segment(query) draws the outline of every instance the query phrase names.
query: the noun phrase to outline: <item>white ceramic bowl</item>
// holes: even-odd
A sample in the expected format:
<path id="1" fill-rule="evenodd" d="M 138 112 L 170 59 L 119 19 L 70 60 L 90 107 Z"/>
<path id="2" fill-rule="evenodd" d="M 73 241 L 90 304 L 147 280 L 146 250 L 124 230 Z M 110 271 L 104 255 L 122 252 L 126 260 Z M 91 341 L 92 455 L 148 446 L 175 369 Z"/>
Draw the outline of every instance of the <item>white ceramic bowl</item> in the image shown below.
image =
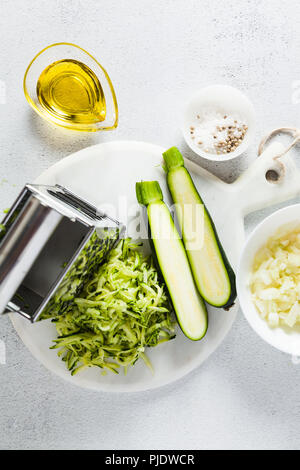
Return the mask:
<path id="1" fill-rule="evenodd" d="M 243 153 L 248 148 L 252 141 L 254 136 L 255 120 L 255 114 L 253 105 L 247 97 L 240 91 L 233 87 L 225 85 L 214 85 L 204 88 L 194 95 L 186 107 L 184 113 L 184 120 L 182 128 L 184 138 L 187 144 L 195 153 L 208 160 L 217 161 L 227 161 L 237 157 Z M 245 122 L 249 126 L 242 143 L 238 146 L 236 150 L 228 154 L 219 155 L 207 153 L 196 145 L 196 144 L 191 138 L 190 131 L 190 127 L 194 122 L 197 115 L 205 108 L 214 108 L 221 113 L 232 114 L 230 113 L 238 114 Z"/>
<path id="2" fill-rule="evenodd" d="M 283 327 L 271 328 L 265 320 L 261 318 L 252 301 L 249 286 L 249 279 L 255 254 L 282 225 L 293 223 L 299 226 L 300 218 L 300 204 L 289 206 L 277 211 L 262 221 L 251 234 L 245 245 L 241 256 L 237 274 L 237 290 L 241 308 L 248 322 L 260 337 L 273 346 L 282 351 L 296 356 L 300 356 L 300 327 L 298 326 L 292 329 L 287 327 Z"/>

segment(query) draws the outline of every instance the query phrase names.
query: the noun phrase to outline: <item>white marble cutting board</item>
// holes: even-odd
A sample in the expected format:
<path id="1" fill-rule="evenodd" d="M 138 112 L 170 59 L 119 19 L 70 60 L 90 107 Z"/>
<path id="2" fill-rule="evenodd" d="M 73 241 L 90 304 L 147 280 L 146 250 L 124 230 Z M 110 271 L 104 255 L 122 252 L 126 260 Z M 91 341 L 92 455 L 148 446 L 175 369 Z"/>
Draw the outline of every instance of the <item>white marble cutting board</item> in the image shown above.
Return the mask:
<path id="1" fill-rule="evenodd" d="M 148 351 L 155 370 L 154 377 L 141 361 L 129 371 L 127 376 L 107 374 L 104 378 L 96 368 L 86 370 L 72 377 L 54 351 L 48 349 L 56 335 L 55 327 L 48 320 L 33 325 L 16 314 L 11 315 L 14 326 L 23 341 L 37 359 L 56 374 L 73 383 L 90 389 L 114 392 L 142 391 L 167 384 L 183 376 L 201 364 L 218 346 L 229 331 L 236 316 L 238 305 L 237 303 L 228 311 L 209 307 L 209 326 L 207 334 L 202 341 L 194 342 L 188 340 L 179 330 L 175 340 Z M 148 143 L 129 141 L 118 141 L 105 143 L 87 148 L 62 160 L 42 174 L 36 182 L 46 184 L 62 184 L 105 211 L 108 203 L 111 207 L 117 207 L 121 201 L 124 206 L 137 208 L 135 193 L 135 185 L 136 181 L 157 179 L 161 185 L 166 203 L 171 205 L 164 172 L 161 166 L 163 148 Z M 300 178 L 299 171 L 289 154 L 282 158 L 286 169 L 285 176 L 279 184 L 268 183 L 265 177 L 266 171 L 274 167 L 272 158 L 282 151 L 281 143 L 273 143 L 236 182 L 228 185 L 190 161 L 186 162 L 197 187 L 210 212 L 218 231 L 220 239 L 233 267 L 236 268 L 245 237 L 244 224 L 244 216 L 252 211 L 290 199 L 300 194 Z M 125 210 L 112 215 L 130 227 L 130 221 Z"/>

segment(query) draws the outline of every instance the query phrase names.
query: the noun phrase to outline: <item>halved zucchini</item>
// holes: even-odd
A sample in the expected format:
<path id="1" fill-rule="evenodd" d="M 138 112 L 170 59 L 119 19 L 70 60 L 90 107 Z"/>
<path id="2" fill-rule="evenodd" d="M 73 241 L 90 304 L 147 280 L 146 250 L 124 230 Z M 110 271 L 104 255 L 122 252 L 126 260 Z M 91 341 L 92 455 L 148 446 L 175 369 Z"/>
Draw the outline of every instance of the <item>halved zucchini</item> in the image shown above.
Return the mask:
<path id="1" fill-rule="evenodd" d="M 151 237 L 158 263 L 165 282 L 167 286 L 179 324 L 184 334 L 192 340 L 199 340 L 206 334 L 208 324 L 206 307 L 196 287 L 183 244 L 169 211 L 163 200 L 161 189 L 157 181 L 151 182 L 142 182 L 136 184 L 136 194 L 139 203 L 146 206 L 151 233 Z"/>
<path id="2" fill-rule="evenodd" d="M 198 192 L 188 171 L 184 166 L 184 161 L 182 155 L 176 147 L 172 147 L 163 154 L 167 176 L 167 180 L 169 189 L 176 207 L 176 212 L 182 232 L 183 239 L 195 281 L 199 291 L 203 298 L 210 304 L 217 307 L 229 307 L 234 303 L 236 296 L 235 275 L 228 261 L 219 239 L 213 222 Z M 197 227 L 198 233 L 195 234 L 195 227 Z M 202 225 L 198 224 L 202 219 Z"/>

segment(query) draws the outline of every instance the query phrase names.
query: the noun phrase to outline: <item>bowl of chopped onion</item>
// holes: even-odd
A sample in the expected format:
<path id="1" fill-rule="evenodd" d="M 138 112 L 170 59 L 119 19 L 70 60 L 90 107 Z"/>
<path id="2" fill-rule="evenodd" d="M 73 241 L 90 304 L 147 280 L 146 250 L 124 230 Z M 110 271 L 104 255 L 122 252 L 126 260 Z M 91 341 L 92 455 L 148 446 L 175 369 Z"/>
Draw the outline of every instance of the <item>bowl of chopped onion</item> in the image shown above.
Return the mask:
<path id="1" fill-rule="evenodd" d="M 296 356 L 300 356 L 300 204 L 295 204 L 277 211 L 265 219 L 259 224 L 246 241 L 240 260 L 237 276 L 237 291 L 242 310 L 248 322 L 258 335 L 271 345 L 284 352 Z"/>

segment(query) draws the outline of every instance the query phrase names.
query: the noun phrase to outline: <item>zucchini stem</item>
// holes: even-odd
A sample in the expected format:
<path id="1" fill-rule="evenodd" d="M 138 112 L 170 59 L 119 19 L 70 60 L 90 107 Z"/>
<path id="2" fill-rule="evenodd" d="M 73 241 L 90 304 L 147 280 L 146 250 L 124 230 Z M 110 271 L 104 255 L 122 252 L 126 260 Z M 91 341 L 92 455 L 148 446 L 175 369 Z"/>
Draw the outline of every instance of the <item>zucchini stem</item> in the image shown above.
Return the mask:
<path id="1" fill-rule="evenodd" d="M 167 173 L 172 170 L 176 168 L 178 168 L 184 166 L 184 160 L 180 152 L 177 147 L 172 147 L 162 154 L 165 162 L 166 170 Z"/>
<path id="2" fill-rule="evenodd" d="M 163 201 L 163 196 L 159 183 L 156 181 L 148 181 L 146 182 L 137 182 L 136 185 L 136 194 L 138 202 L 143 205 L 147 206 L 151 203 L 159 201 Z"/>

